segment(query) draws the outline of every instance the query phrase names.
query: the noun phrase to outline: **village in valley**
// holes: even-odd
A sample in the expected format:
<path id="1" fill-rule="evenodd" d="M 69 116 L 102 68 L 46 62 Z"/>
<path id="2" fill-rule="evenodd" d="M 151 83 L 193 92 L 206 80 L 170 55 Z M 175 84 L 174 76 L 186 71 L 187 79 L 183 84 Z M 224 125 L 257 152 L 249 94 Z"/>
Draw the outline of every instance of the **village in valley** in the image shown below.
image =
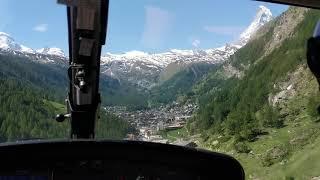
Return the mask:
<path id="1" fill-rule="evenodd" d="M 129 122 L 133 126 L 139 131 L 135 134 L 128 134 L 126 139 L 129 140 L 147 141 L 161 143 L 171 143 L 179 145 L 186 145 L 191 142 L 179 139 L 175 142 L 171 142 L 166 138 L 161 135 L 161 132 L 166 131 L 182 129 L 185 125 L 187 121 L 198 107 L 197 105 L 189 103 L 181 106 L 177 103 L 170 104 L 172 105 L 161 106 L 157 108 L 141 110 L 132 111 L 128 111 L 125 106 L 109 106 L 105 107 L 105 111 L 112 113 L 121 118 Z"/>

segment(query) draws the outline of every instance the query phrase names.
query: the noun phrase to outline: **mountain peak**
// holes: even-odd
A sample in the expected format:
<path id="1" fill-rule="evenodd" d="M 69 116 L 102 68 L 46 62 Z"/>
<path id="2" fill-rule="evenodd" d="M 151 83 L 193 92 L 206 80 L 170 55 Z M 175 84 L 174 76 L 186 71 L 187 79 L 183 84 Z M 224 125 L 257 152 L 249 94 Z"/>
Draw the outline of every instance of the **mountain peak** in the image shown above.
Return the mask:
<path id="1" fill-rule="evenodd" d="M 259 11 L 262 11 L 268 13 L 268 14 L 272 14 L 269 8 L 265 7 L 267 6 L 260 5 L 259 8 L 258 12 Z"/>
<path id="2" fill-rule="evenodd" d="M 241 45 L 243 45 L 247 43 L 250 39 L 253 34 L 261 27 L 270 21 L 271 21 L 273 16 L 271 12 L 267 7 L 260 5 L 258 10 L 254 19 L 247 29 L 240 35 L 240 39 L 238 43 Z"/>
<path id="3" fill-rule="evenodd" d="M 0 49 L 7 50 L 5 51 L 14 50 L 19 51 L 23 48 L 18 44 L 14 41 L 14 40 L 9 34 L 2 32 L 0 32 Z"/>
<path id="4" fill-rule="evenodd" d="M 271 10 L 264 6 L 260 5 L 259 8 L 259 9 L 255 18 L 255 21 L 258 23 L 264 23 L 268 22 L 272 19 L 272 15 Z"/>
<path id="5" fill-rule="evenodd" d="M 56 56 L 65 57 L 65 55 L 62 49 L 54 47 L 50 48 L 46 47 L 47 48 L 43 48 L 36 50 L 36 52 L 41 54 L 50 55 Z"/>
<path id="6" fill-rule="evenodd" d="M 137 57 L 146 56 L 149 54 L 141 51 L 132 50 L 134 51 L 131 51 L 124 53 L 124 56 L 129 57 Z"/>
<path id="7" fill-rule="evenodd" d="M 8 37 L 12 38 L 11 37 L 9 34 L 2 32 L 0 32 L 0 36 L 4 36 Z"/>
<path id="8" fill-rule="evenodd" d="M 0 49 L 7 51 L 18 51 L 20 52 L 33 54 L 36 52 L 30 48 L 20 44 L 16 43 L 14 39 L 8 34 L 3 32 L 0 32 Z"/>
<path id="9" fill-rule="evenodd" d="M 37 50 L 36 51 L 31 48 L 25 46 L 16 42 L 10 35 L 4 32 L 0 32 L 0 50 L 11 52 L 11 51 L 25 54 L 30 54 L 34 55 L 37 53 L 46 55 L 50 55 L 62 57 L 65 57 L 64 51 L 59 48 L 54 47 L 50 48 L 44 48 Z"/>

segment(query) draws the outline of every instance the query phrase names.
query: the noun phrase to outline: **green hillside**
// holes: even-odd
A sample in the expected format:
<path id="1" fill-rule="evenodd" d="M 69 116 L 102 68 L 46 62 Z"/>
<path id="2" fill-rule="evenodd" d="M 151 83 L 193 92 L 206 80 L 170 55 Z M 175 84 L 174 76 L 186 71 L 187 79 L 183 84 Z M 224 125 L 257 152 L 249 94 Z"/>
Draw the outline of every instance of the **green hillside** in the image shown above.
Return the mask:
<path id="1" fill-rule="evenodd" d="M 306 12 L 303 19 L 285 39 L 275 48 L 270 48 L 279 27 L 285 22 L 289 22 L 303 12 L 296 8 L 290 8 L 287 12 L 273 21 L 263 29 L 264 33 L 250 42 L 232 56 L 228 62 L 213 70 L 201 81 L 193 87 L 194 98 L 200 103 L 200 109 L 187 124 L 190 135 L 201 133 L 200 146 L 205 148 L 230 154 L 240 160 L 245 168 L 248 179 L 309 179 L 320 175 L 320 164 L 315 161 L 319 158 L 320 150 L 317 146 L 320 141 L 319 121 L 320 117 L 317 111 L 320 102 L 318 85 L 306 66 L 306 41 L 312 34 L 316 23 L 320 17 L 319 11 L 311 10 Z M 222 69 L 228 65 L 243 73 L 240 77 L 228 77 Z"/>
<path id="2" fill-rule="evenodd" d="M 192 88 L 196 83 L 204 77 L 204 75 L 208 73 L 215 66 L 205 63 L 196 63 L 190 65 L 182 70 L 179 71 L 163 82 L 151 89 L 149 102 L 152 106 L 162 104 L 167 104 L 177 100 L 180 96 L 180 99 L 186 99 L 190 98 L 191 95 L 193 95 Z"/>
<path id="3" fill-rule="evenodd" d="M 208 77 L 214 77 L 214 79 L 206 79 L 198 84 L 194 90 L 200 102 L 201 108 L 197 115 L 193 124 L 196 128 L 194 129 L 209 130 L 219 133 L 222 128 L 223 132 L 232 135 L 239 135 L 239 139 L 248 140 L 255 138 L 265 127 L 282 127 L 282 121 L 277 118 L 279 113 L 277 108 L 271 106 L 268 101 L 269 95 L 278 91 L 274 86 L 277 82 L 283 81 L 287 78 L 289 73 L 293 72 L 300 66 L 306 64 L 305 53 L 306 55 L 305 47 L 306 39 L 311 36 L 315 24 L 320 16 L 318 12 L 312 11 L 307 13 L 305 20 L 300 23 L 296 28 L 294 36 L 287 39 L 282 43 L 280 47 L 276 49 L 266 56 L 262 56 L 264 52 L 254 48 L 264 49 L 262 44 L 267 44 L 273 32 L 273 28 L 270 28 L 268 32 L 263 36 L 257 39 L 252 41 L 233 55 L 231 63 L 240 70 L 240 66 L 249 66 L 245 72 L 244 78 L 230 78 L 225 80 L 219 77 L 217 71 L 213 71 L 214 75 L 209 74 Z"/>
<path id="4" fill-rule="evenodd" d="M 18 57 L 9 55 L 0 55 L 0 119 L 0 141 L 11 141 L 20 139 L 41 138 L 69 138 L 69 126 L 68 122 L 58 123 L 54 120 L 55 114 L 67 112 L 63 103 L 67 93 L 67 86 L 68 82 L 67 73 L 67 69 L 59 66 L 41 64 L 32 62 L 28 59 Z M 123 138 L 132 128 L 124 121 L 110 114 L 106 115 L 106 112 L 101 111 L 101 118 L 98 123 L 97 132 L 97 137 L 102 138 Z M 109 97 L 107 103 L 114 98 L 116 104 L 125 101 L 125 103 L 136 103 L 131 101 L 126 101 L 125 98 L 118 98 L 122 100 L 120 101 L 113 97 L 122 97 L 128 91 L 122 86 L 114 85 L 111 80 L 106 79 L 101 81 L 101 85 L 103 90 L 102 94 Z M 117 91 L 117 88 L 123 89 L 123 91 Z M 108 90 L 114 90 L 114 95 Z"/>
<path id="5" fill-rule="evenodd" d="M 31 85 L 35 88 L 45 90 L 47 95 L 53 97 L 62 103 L 67 95 L 68 88 L 68 84 L 69 80 L 67 76 L 67 68 L 59 66 L 52 64 L 42 64 L 33 62 L 29 59 L 16 56 L 12 55 L 6 55 L 0 54 L 0 77 L 8 78 L 8 77 L 16 79 L 22 81 Z M 101 75 L 100 82 L 100 87 L 104 105 L 126 105 L 137 108 L 146 107 L 147 105 L 146 97 L 145 93 L 137 91 L 137 88 L 125 82 L 120 83 L 116 80 L 103 75 Z"/>
<path id="6" fill-rule="evenodd" d="M 62 111 L 49 102 L 53 99 L 49 99 L 43 91 L 34 88 L 30 85 L 14 79 L 10 78 L 1 78 L 0 81 L 1 86 L 0 87 L 1 94 L 0 99 L 0 132 L 2 141 L 11 141 L 19 139 L 42 138 L 58 138 L 67 137 L 68 133 L 68 128 L 66 123 L 57 124 L 54 119 L 56 112 Z"/>
<path id="7" fill-rule="evenodd" d="M 176 63 L 170 63 L 161 73 L 159 77 L 159 82 L 161 83 L 166 81 L 173 77 L 174 75 L 181 71 L 185 70 L 188 66 L 188 65 L 184 63 L 180 63 L 178 62 Z"/>
<path id="8" fill-rule="evenodd" d="M 31 85 L 11 78 L 0 78 L 0 90 L 1 94 L 0 99 L 0 141 L 12 141 L 22 139 L 42 138 L 46 139 L 57 138 L 68 138 L 70 129 L 68 121 L 61 123 L 56 122 L 54 118 L 56 114 L 66 112 L 65 105 L 55 102 L 54 99 L 49 98 L 46 91 L 37 89 Z M 101 110 L 100 118 L 97 123 L 97 129 L 96 133 L 98 138 L 109 139 L 123 139 L 129 131 L 134 131 L 134 127 L 130 127 L 128 123 L 111 114 L 106 114 L 106 111 Z"/>
<path id="9" fill-rule="evenodd" d="M 35 63 L 28 59 L 10 55 L 6 55 L 0 54 L 0 77 L 5 78 L 9 78 L 18 80 L 27 84 L 31 85 L 35 88 L 44 90 L 47 92 L 46 94 L 58 99 L 62 102 L 66 94 L 67 90 L 67 85 L 68 81 L 67 77 L 66 68 L 62 68 L 58 66 L 53 65 L 49 66 L 44 64 Z"/>

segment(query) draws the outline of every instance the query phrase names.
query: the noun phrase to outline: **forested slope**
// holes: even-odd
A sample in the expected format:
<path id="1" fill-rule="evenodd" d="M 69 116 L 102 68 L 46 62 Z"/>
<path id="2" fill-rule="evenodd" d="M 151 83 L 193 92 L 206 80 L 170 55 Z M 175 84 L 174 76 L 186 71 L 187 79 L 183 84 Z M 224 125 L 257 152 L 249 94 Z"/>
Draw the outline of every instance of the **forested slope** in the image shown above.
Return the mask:
<path id="1" fill-rule="evenodd" d="M 28 59 L 12 55 L 0 55 L 0 135 L 1 141 L 11 141 L 20 139 L 41 138 L 69 138 L 69 125 L 67 121 L 62 123 L 56 122 L 54 118 L 57 113 L 66 113 L 64 102 L 68 88 L 67 68 L 61 66 L 35 63 Z M 98 123 L 97 132 L 97 137 L 102 138 L 123 138 L 133 128 L 129 127 L 128 123 L 111 114 L 106 114 L 105 110 L 101 110 L 101 118 Z M 109 91 L 114 90 L 112 86 L 113 81 L 102 80 L 101 83 L 102 94 L 106 96 L 110 96 L 109 101 L 113 95 Z M 128 103 L 124 99 L 124 103 Z"/>
<path id="2" fill-rule="evenodd" d="M 288 11 L 265 26 L 260 31 L 247 45 L 236 52 L 229 61 L 221 65 L 220 68 L 214 69 L 201 81 L 193 87 L 194 98 L 200 105 L 199 110 L 187 124 L 190 135 L 201 134 L 199 145 L 205 148 L 230 154 L 240 160 L 245 168 L 248 179 L 309 179 L 320 175 L 318 170 L 320 166 L 315 163 L 320 151 L 317 145 L 320 141 L 319 121 L 320 117 L 317 109 L 320 104 L 318 84 L 306 65 L 306 40 L 312 36 L 314 28 L 320 16 L 319 11 L 290 7 Z"/>

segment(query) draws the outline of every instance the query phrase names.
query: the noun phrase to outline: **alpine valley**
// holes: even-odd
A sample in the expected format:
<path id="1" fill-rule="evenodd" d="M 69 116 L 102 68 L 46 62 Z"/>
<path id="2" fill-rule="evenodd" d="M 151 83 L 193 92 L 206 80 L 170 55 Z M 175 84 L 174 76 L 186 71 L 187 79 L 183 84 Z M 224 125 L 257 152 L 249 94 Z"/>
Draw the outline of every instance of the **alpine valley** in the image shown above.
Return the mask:
<path id="1" fill-rule="evenodd" d="M 224 62 L 233 54 L 247 43 L 257 30 L 272 19 L 272 13 L 265 6 L 260 6 L 256 16 L 250 25 L 240 36 L 238 41 L 229 43 L 222 47 L 203 50 L 183 50 L 173 49 L 167 52 L 156 54 L 151 54 L 144 52 L 136 51 L 132 51 L 121 54 L 115 54 L 107 53 L 101 57 L 102 89 L 108 91 L 104 94 L 110 99 L 104 103 L 111 105 L 142 104 L 137 102 L 134 96 L 143 94 L 148 94 L 165 83 L 173 79 L 176 74 L 183 71 L 193 71 L 193 76 L 198 80 L 213 67 Z M 34 50 L 18 43 L 8 34 L 0 32 L 0 54 L 18 57 L 27 61 L 32 62 L 51 67 L 59 68 L 63 69 L 61 75 L 65 72 L 65 69 L 68 65 L 68 58 L 62 50 L 56 47 Z M 122 101 L 123 95 L 129 95 L 132 94 L 132 97 Z M 131 92 L 124 94 L 118 89 L 124 89 Z M 120 99 L 118 100 L 110 100 L 114 98 Z M 105 82 L 108 86 L 104 86 Z"/>
<path id="2" fill-rule="evenodd" d="M 145 140 L 155 142 L 194 146 L 228 154 L 239 160 L 245 169 L 247 179 L 320 179 L 319 167 L 320 151 L 320 132 L 319 115 L 317 109 L 320 104 L 320 96 L 317 82 L 308 69 L 306 62 L 306 40 L 312 36 L 313 30 L 320 16 L 320 11 L 303 8 L 290 7 L 279 16 L 273 17 L 271 11 L 264 6 L 260 6 L 251 24 L 240 34 L 238 39 L 221 47 L 208 49 L 192 49 L 188 50 L 174 49 L 161 53 L 152 53 L 137 51 L 131 51 L 121 54 L 106 53 L 101 56 L 101 65 L 100 88 L 103 102 L 101 112 L 101 117 L 97 124 L 97 136 L 101 138 Z M 67 70 L 69 61 L 67 56 L 61 49 L 54 47 L 35 50 L 19 43 L 3 31 L 0 35 L 0 137 L 2 141 L 40 137 L 45 138 L 66 137 L 68 133 L 67 123 L 58 124 L 51 119 L 54 115 L 65 111 L 64 101 L 68 88 Z"/>

